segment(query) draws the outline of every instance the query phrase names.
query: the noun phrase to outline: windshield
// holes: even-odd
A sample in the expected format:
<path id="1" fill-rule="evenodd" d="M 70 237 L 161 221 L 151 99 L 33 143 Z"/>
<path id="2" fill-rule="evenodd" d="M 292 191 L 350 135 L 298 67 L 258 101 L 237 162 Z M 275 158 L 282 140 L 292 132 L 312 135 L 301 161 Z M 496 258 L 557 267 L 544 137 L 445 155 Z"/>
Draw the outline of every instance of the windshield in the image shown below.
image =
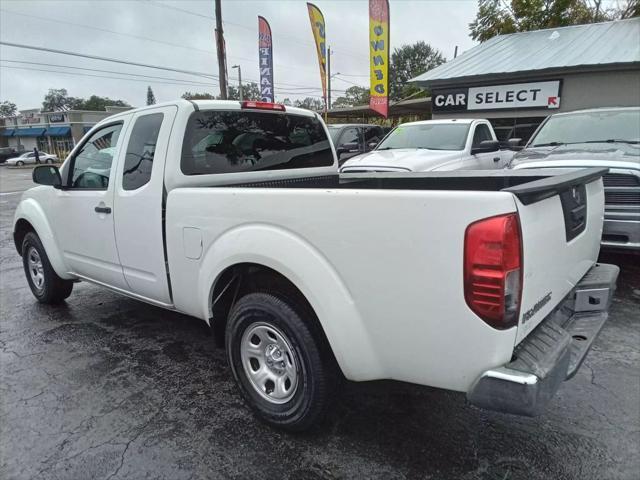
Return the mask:
<path id="1" fill-rule="evenodd" d="M 376 150 L 407 148 L 414 148 L 436 150 L 463 150 L 465 146 L 469 124 L 432 124 L 425 124 L 400 125 L 389 134 L 378 146 Z"/>
<path id="2" fill-rule="evenodd" d="M 615 141 L 637 142 L 640 138 L 640 110 L 634 108 L 633 110 L 588 112 L 565 115 L 553 116 L 548 119 L 530 142 L 533 147 L 549 145 L 572 144 L 590 142 L 588 143 Z"/>

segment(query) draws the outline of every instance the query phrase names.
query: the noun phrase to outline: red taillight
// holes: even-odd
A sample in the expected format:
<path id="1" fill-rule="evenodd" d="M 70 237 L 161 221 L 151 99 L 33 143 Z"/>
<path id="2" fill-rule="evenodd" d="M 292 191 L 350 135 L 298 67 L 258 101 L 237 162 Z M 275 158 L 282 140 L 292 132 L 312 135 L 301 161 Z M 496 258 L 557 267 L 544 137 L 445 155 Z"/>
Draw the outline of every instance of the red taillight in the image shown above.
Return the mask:
<path id="1" fill-rule="evenodd" d="M 253 101 L 243 101 L 241 104 L 241 108 L 254 109 L 270 110 L 281 111 L 286 111 L 285 105 L 267 102 Z"/>
<path id="2" fill-rule="evenodd" d="M 517 324 L 521 297 L 521 288 L 522 256 L 520 228 L 517 214 L 508 214 L 480 220 L 468 226 L 465 235 L 464 272 L 464 282 L 465 298 L 468 305 L 475 313 L 487 323 L 497 329 L 507 329 Z"/>

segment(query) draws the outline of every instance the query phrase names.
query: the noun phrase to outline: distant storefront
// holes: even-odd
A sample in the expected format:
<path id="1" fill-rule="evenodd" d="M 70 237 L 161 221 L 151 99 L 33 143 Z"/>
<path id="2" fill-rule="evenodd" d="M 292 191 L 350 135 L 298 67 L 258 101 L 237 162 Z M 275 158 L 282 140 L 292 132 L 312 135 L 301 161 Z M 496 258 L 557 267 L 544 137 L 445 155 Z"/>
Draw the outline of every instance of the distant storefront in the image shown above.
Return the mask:
<path id="1" fill-rule="evenodd" d="M 36 109 L 24 110 L 14 117 L 0 119 L 0 147 L 10 147 L 19 152 L 30 150 L 37 147 L 41 151 L 55 154 L 60 158 L 64 158 L 91 127 L 103 119 L 127 109 L 129 107 L 107 107 L 107 111 L 76 111 L 54 112 L 41 112 Z"/>
<path id="2" fill-rule="evenodd" d="M 519 138 L 527 140 L 546 116 L 554 113 L 601 107 L 640 105 L 640 18 L 567 27 L 497 36 L 475 47 L 454 59 L 413 79 L 413 83 L 431 90 L 433 119 L 460 118 L 488 118 L 500 139 Z"/>

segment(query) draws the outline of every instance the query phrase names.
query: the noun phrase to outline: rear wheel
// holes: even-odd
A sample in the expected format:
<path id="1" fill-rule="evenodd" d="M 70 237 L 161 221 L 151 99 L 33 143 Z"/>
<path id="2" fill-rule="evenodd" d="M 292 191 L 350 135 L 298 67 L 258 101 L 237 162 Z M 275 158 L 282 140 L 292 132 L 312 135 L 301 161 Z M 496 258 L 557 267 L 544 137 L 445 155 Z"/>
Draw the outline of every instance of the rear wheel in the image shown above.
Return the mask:
<path id="1" fill-rule="evenodd" d="M 56 274 L 51 265 L 39 237 L 34 232 L 30 232 L 25 235 L 23 242 L 22 250 L 23 265 L 28 283 L 33 294 L 40 303 L 51 304 L 57 304 L 68 298 L 72 291 L 73 287 L 73 281 L 63 279 Z"/>
<path id="2" fill-rule="evenodd" d="M 319 336 L 309 321 L 302 320 L 306 310 L 282 295 L 266 293 L 248 293 L 236 303 L 229 316 L 226 333 L 227 356 L 235 379 L 244 398 L 259 418 L 274 426 L 294 431 L 305 430 L 322 417 L 329 402 L 329 395 L 335 379 L 335 370 Z"/>
<path id="3" fill-rule="evenodd" d="M 47 159 L 46 158 L 46 163 L 48 164 L 52 164 L 54 163 L 53 159 L 49 159 L 51 158 Z"/>

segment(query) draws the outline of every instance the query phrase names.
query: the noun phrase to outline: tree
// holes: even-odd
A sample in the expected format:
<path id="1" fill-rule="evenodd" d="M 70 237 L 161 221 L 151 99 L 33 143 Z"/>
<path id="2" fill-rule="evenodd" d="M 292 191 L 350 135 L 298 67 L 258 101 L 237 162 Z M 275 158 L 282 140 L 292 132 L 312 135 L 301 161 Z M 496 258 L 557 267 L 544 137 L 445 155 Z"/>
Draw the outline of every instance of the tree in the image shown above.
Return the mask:
<path id="1" fill-rule="evenodd" d="M 345 91 L 345 95 L 337 98 L 332 103 L 332 107 L 338 108 L 345 107 L 364 105 L 368 105 L 370 96 L 369 89 L 359 86 L 351 86 Z"/>
<path id="2" fill-rule="evenodd" d="M 293 106 L 293 104 L 291 100 L 287 96 L 281 103 L 286 106 Z"/>
<path id="3" fill-rule="evenodd" d="M 64 89 L 49 89 L 48 93 L 45 95 L 41 110 L 47 112 L 60 111 L 64 111 L 76 109 L 83 100 L 69 96 L 67 90 L 63 88 Z"/>
<path id="4" fill-rule="evenodd" d="M 405 45 L 395 49 L 391 57 L 389 80 L 390 99 L 396 101 L 419 94 L 426 96 L 426 92 L 416 86 L 408 84 L 409 80 L 445 62 L 443 55 L 439 51 L 423 41 L 419 41 L 412 45 Z"/>
<path id="5" fill-rule="evenodd" d="M 3 101 L 1 102 L 0 103 L 0 118 L 15 116 L 15 115 L 17 111 L 17 105 L 9 101 Z"/>
<path id="6" fill-rule="evenodd" d="M 478 10 L 475 20 L 469 24 L 471 38 L 483 42 L 497 35 L 526 31 L 598 22 L 610 20 L 629 18 L 640 15 L 640 0 L 629 0 L 614 7 L 605 8 L 603 0 L 478 0 Z"/>
<path id="7" fill-rule="evenodd" d="M 212 100 L 217 98 L 213 95 L 205 92 L 203 93 L 194 92 L 196 93 L 189 92 L 185 92 L 182 96 L 181 98 L 188 100 Z"/>
<path id="8" fill-rule="evenodd" d="M 108 106 L 131 107 L 128 103 L 122 100 L 114 100 L 107 97 L 103 97 L 95 95 L 93 95 L 87 99 L 79 99 L 74 108 L 77 110 L 102 111 L 106 111 L 106 107 Z"/>
<path id="9" fill-rule="evenodd" d="M 293 103 L 295 107 L 303 108 L 316 111 L 324 110 L 324 102 L 322 99 L 310 97 L 307 97 L 302 100 L 297 100 Z"/>
<path id="10" fill-rule="evenodd" d="M 152 86 L 148 86 L 147 93 L 146 105 L 154 105 L 156 102 L 155 96 L 151 87 Z"/>
<path id="11" fill-rule="evenodd" d="M 257 101 L 261 100 L 261 94 L 260 89 L 257 83 L 253 82 L 248 82 L 250 83 L 243 84 L 243 99 Z M 239 87 L 228 85 L 228 94 L 227 98 L 230 100 L 240 100 Z"/>

